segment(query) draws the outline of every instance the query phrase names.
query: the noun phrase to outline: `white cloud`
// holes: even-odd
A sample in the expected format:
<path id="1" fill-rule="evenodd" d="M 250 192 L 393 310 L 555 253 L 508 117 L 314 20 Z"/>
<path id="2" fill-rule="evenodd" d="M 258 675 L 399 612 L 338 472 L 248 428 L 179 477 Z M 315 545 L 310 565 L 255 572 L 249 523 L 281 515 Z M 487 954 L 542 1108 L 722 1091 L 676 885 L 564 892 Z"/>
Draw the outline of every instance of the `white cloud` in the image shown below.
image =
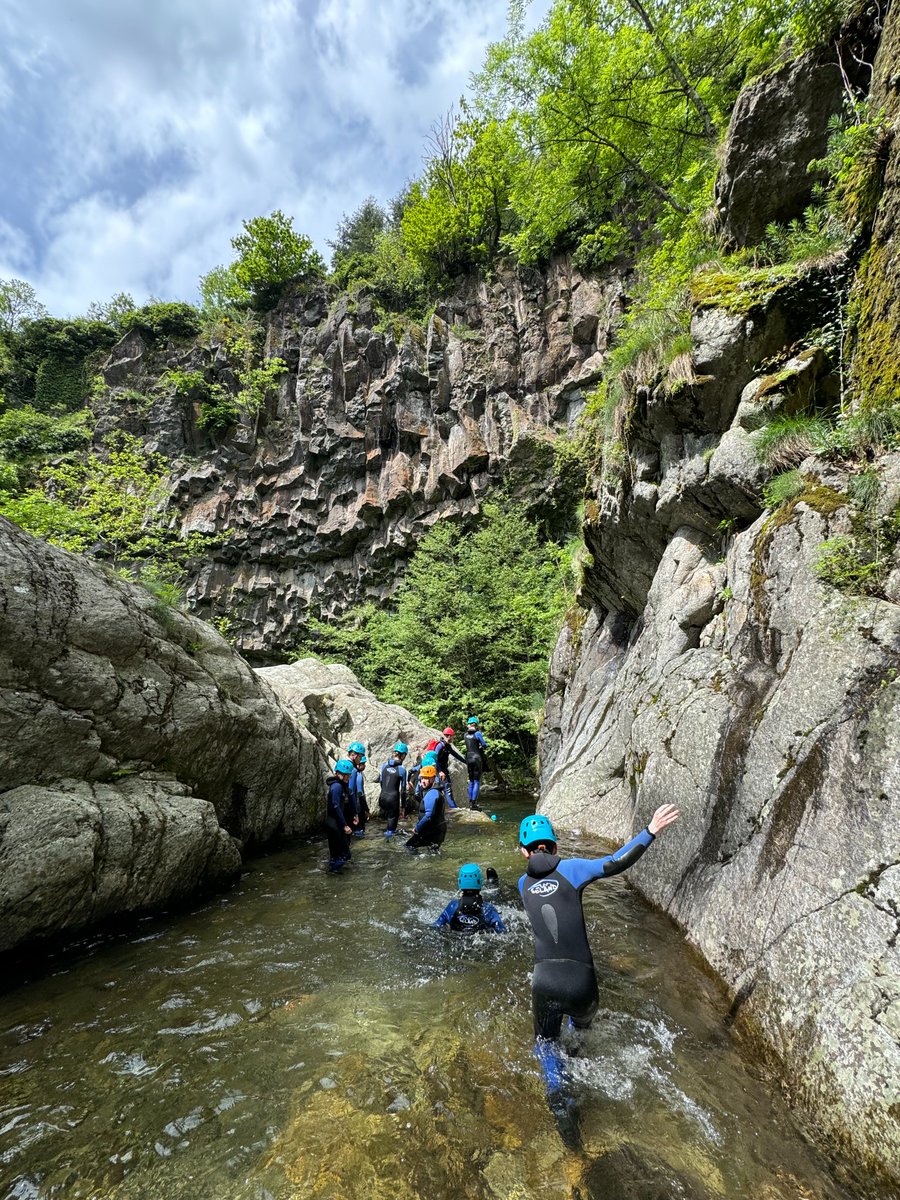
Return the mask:
<path id="1" fill-rule="evenodd" d="M 0 103 L 8 181 L 0 206 L 0 276 L 26 276 L 53 313 L 74 313 L 118 290 L 193 299 L 199 275 L 231 256 L 229 241 L 245 218 L 282 207 L 323 251 L 343 212 L 353 211 L 369 193 L 386 200 L 420 169 L 423 142 L 431 123 L 464 93 L 469 73 L 480 66 L 487 43 L 505 32 L 505 0 L 193 0 L 7 0 L 0 21 Z"/>

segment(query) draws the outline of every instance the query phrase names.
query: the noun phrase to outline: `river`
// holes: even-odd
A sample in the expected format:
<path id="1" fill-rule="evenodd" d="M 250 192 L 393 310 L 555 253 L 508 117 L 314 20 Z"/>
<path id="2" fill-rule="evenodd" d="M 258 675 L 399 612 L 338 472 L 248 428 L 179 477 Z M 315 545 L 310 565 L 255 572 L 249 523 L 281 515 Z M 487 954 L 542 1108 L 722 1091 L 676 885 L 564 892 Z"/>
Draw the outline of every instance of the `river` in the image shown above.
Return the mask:
<path id="1" fill-rule="evenodd" d="M 528 1200 L 532 1197 L 592 1200 L 843 1200 L 859 1193 L 837 1182 L 802 1135 L 776 1088 L 727 1024 L 727 998 L 667 918 L 651 910 L 620 876 L 587 889 L 585 907 L 601 985 L 602 1010 L 592 1030 L 570 1046 L 580 1142 L 562 1136 L 547 1105 L 532 1048 L 529 999 L 530 937 L 524 915 L 510 898 L 498 902 L 509 933 L 464 939 L 429 928 L 455 890 L 456 871 L 463 860 L 496 866 L 511 898 L 522 863 L 514 848 L 521 804 L 499 803 L 496 823 L 452 824 L 441 856 L 413 856 L 376 832 L 355 843 L 353 865 L 337 878 L 324 872 L 324 843 L 309 842 L 256 861 L 234 890 L 178 914 L 144 919 L 124 933 L 99 935 L 48 959 L 34 979 L 11 985 L 0 998 L 0 1194 L 18 1200 L 285 1200 L 295 1198 L 389 1200 Z M 602 845 L 581 839 L 562 846 L 569 853 L 604 853 Z"/>

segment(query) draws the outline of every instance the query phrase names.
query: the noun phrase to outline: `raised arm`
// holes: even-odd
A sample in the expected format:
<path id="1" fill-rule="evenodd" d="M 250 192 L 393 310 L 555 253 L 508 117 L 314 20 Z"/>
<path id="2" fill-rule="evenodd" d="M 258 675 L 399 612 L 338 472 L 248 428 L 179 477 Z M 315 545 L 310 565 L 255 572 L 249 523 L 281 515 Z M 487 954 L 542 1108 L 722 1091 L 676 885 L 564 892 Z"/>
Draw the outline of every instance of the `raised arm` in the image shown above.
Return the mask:
<path id="1" fill-rule="evenodd" d="M 621 873 L 636 863 L 649 847 L 658 833 L 678 819 L 680 814 L 674 805 L 667 804 L 658 807 L 647 827 L 612 855 L 599 859 L 573 859 L 562 862 L 558 868 L 575 887 L 579 888 L 596 879 L 609 877 Z"/>

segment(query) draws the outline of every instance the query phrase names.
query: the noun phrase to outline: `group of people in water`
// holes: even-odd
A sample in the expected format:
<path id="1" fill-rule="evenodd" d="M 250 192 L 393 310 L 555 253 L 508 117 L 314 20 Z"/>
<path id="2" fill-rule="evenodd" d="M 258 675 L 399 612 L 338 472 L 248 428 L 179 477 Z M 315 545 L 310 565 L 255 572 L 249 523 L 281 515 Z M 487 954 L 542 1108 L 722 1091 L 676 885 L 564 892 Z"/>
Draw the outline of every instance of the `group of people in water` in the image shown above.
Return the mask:
<path id="1" fill-rule="evenodd" d="M 415 813 L 418 819 L 413 831 L 404 844 L 409 851 L 440 846 L 446 835 L 446 810 L 457 807 L 451 792 L 450 757 L 465 764 L 468 772 L 468 804 L 471 809 L 480 810 L 478 800 L 482 776 L 487 769 L 487 743 L 479 727 L 479 719 L 473 716 L 468 719 L 464 737 L 465 755 L 460 754 L 452 744 L 456 732 L 449 726 L 422 750 L 412 765 L 405 765 L 410 748 L 402 741 L 396 742 L 388 760 L 379 770 L 379 811 L 386 820 L 385 839 L 390 841 L 397 835 L 399 819 Z M 340 871 L 352 857 L 352 839 L 364 837 L 371 812 L 366 798 L 364 773 L 367 763 L 365 746 L 359 741 L 350 743 L 345 757 L 338 760 L 326 783 L 326 828 L 329 850 L 329 871 Z"/>
<path id="2" fill-rule="evenodd" d="M 660 832 L 680 817 L 674 804 L 659 805 L 646 827 L 615 853 L 598 858 L 563 858 L 557 853 L 558 839 L 549 818 L 539 813 L 525 817 L 520 824 L 518 846 L 527 863 L 517 888 L 534 937 L 535 963 L 532 979 L 532 1006 L 536 1056 L 541 1066 L 552 1109 L 566 1117 L 565 1060 L 560 1041 L 563 1019 L 568 1017 L 570 1027 L 581 1031 L 590 1025 L 599 1007 L 598 985 L 582 907 L 583 890 L 589 883 L 621 873 L 639 860 Z M 466 764 L 469 776 L 468 805 L 476 810 L 487 747 L 476 716 L 467 721 L 465 758 L 452 747 L 453 729 L 449 727 L 422 752 L 412 767 L 404 766 L 408 745 L 399 741 L 379 773 L 380 790 L 379 805 L 388 823 L 384 836 L 389 841 L 396 836 L 399 817 L 417 808 L 418 821 L 405 846 L 411 850 L 443 844 L 446 833 L 445 807 L 456 808 L 450 788 L 449 761 L 451 755 Z M 328 781 L 327 830 L 331 870 L 339 870 L 351 856 L 350 839 L 364 835 L 368 812 L 364 790 L 365 747 L 354 741 Z M 486 877 L 477 863 L 465 863 L 458 871 L 459 896 L 448 904 L 433 925 L 465 934 L 485 930 L 506 932 L 498 910 L 481 894 L 484 889 L 499 895 L 500 885 L 496 872 L 488 867 Z"/>

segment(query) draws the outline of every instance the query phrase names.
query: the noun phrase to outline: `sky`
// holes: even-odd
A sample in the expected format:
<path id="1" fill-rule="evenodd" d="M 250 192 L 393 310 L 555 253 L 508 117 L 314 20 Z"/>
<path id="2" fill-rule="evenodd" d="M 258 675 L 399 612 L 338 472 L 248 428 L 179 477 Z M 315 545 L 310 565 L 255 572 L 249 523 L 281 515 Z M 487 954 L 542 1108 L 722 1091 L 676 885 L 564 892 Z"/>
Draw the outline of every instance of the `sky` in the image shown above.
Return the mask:
<path id="1" fill-rule="evenodd" d="M 507 0 L 1 0 L 0 13 L 0 279 L 24 278 L 53 315 L 75 315 L 123 290 L 142 303 L 150 296 L 196 301 L 198 277 L 233 257 L 230 242 L 244 219 L 282 209 L 325 255 L 341 215 L 352 212 L 371 194 L 384 203 L 421 170 L 425 139 L 433 122 L 464 94 L 470 73 L 481 68 L 487 44 L 504 36 Z"/>

